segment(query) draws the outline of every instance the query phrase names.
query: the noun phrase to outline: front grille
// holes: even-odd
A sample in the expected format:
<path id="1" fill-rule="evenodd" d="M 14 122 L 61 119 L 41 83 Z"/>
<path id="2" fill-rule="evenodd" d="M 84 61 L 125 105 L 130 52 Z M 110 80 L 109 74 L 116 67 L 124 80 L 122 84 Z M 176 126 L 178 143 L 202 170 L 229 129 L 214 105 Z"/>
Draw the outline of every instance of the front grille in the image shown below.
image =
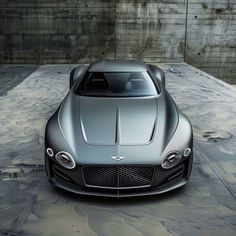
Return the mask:
<path id="1" fill-rule="evenodd" d="M 124 165 L 119 166 L 88 166 L 82 167 L 82 171 L 84 179 L 85 185 L 89 187 L 94 187 L 119 189 L 132 188 L 146 187 L 151 186 L 154 173 L 154 167 L 150 166 L 138 166 Z"/>

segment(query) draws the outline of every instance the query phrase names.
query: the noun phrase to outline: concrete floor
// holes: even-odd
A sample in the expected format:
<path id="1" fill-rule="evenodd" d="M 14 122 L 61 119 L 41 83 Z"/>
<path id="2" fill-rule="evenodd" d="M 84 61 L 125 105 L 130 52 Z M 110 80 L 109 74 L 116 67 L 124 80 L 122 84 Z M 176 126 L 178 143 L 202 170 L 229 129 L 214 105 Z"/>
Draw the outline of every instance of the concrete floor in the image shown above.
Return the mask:
<path id="1" fill-rule="evenodd" d="M 168 90 L 183 112 L 187 114 L 192 123 L 194 131 L 194 165 L 190 182 L 184 188 L 157 196 L 135 198 L 129 199 L 110 199 L 79 196 L 54 189 L 47 181 L 43 163 L 43 154 L 44 130 L 46 122 L 56 109 L 68 90 L 68 75 L 72 65 L 19 66 L 0 66 L 0 179 L 0 231 L 2 235 L 38 235 L 42 236 L 77 235 L 100 235 L 104 236 L 137 235 L 149 236 L 154 235 L 215 235 L 236 235 L 236 89 L 186 64 L 161 64 L 166 73 Z"/>

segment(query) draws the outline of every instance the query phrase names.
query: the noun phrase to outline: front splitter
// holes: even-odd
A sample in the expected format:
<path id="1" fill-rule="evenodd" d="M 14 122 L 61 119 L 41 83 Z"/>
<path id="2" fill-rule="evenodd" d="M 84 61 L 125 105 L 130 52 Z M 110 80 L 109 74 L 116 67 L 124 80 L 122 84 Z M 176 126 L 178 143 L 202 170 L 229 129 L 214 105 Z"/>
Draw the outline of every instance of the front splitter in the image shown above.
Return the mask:
<path id="1" fill-rule="evenodd" d="M 184 185 L 188 182 L 187 180 L 183 178 L 179 180 L 177 181 L 179 182 L 174 182 L 166 184 L 160 187 L 145 188 L 145 190 L 143 190 L 132 192 L 122 192 L 119 190 L 113 190 L 116 191 L 112 193 L 108 193 L 99 191 L 95 188 L 91 188 L 91 189 L 87 188 L 83 188 L 69 183 L 63 180 L 62 180 L 55 177 L 51 179 L 51 182 L 54 186 L 67 191 L 82 195 L 96 196 L 109 197 L 114 198 L 118 198 L 133 197 L 140 196 L 155 195 L 164 193 L 178 188 L 183 186 Z"/>

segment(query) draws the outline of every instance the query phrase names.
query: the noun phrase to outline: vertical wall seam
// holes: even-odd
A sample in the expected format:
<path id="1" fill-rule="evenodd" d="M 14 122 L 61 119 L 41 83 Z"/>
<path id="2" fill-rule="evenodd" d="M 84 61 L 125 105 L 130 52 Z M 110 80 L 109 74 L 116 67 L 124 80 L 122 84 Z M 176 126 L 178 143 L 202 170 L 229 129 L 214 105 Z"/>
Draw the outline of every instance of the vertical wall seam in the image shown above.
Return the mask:
<path id="1" fill-rule="evenodd" d="M 37 47 L 38 53 L 37 65 L 38 64 L 42 64 L 43 62 L 41 60 L 41 39 L 40 24 L 40 15 L 39 10 L 40 12 L 39 4 L 39 0 L 37 0 L 37 27 L 38 27 L 36 35 L 37 35 L 38 45 L 38 49 Z"/>
<path id="2" fill-rule="evenodd" d="M 117 24 L 116 26 L 117 22 L 117 0 L 115 0 L 114 3 L 115 7 L 114 5 L 115 9 L 115 44 L 114 42 L 115 46 L 115 60 L 117 56 L 116 53 L 117 55 L 116 49 L 117 51 Z"/>
<path id="3" fill-rule="evenodd" d="M 187 34 L 188 20 L 188 0 L 186 0 L 186 4 L 185 17 L 185 28 L 184 43 L 184 62 L 186 62 L 187 52 Z"/>

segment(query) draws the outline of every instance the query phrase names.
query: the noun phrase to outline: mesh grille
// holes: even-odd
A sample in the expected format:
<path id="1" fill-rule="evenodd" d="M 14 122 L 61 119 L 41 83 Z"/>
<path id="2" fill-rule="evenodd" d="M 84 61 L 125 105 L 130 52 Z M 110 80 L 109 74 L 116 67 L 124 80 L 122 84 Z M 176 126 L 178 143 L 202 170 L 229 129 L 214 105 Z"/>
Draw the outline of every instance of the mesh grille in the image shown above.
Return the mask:
<path id="1" fill-rule="evenodd" d="M 84 178 L 86 185 L 90 185 L 108 187 L 116 187 L 118 180 L 117 172 L 117 168 L 115 167 L 111 167 L 107 168 L 105 167 L 84 167 L 83 170 Z"/>
<path id="2" fill-rule="evenodd" d="M 108 188 L 123 188 L 142 187 L 146 187 L 151 185 L 153 177 L 154 172 L 154 168 L 149 166 L 128 166 L 123 166 L 91 167 L 82 167 L 84 179 L 86 185 L 89 186 Z"/>

